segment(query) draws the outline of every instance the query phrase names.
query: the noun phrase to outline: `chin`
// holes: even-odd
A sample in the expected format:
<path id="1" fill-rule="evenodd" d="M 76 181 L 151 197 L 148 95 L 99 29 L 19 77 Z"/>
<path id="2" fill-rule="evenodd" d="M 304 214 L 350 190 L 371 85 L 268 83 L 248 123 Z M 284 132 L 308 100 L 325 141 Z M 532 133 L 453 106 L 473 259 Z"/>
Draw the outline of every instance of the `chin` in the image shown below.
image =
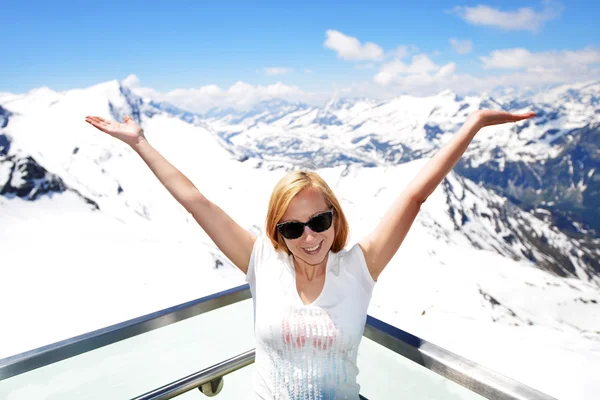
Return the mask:
<path id="1" fill-rule="evenodd" d="M 317 265 L 321 264 L 324 260 L 327 254 L 323 255 L 320 255 L 310 256 L 302 254 L 302 257 L 300 257 L 306 264 L 311 265 Z"/>

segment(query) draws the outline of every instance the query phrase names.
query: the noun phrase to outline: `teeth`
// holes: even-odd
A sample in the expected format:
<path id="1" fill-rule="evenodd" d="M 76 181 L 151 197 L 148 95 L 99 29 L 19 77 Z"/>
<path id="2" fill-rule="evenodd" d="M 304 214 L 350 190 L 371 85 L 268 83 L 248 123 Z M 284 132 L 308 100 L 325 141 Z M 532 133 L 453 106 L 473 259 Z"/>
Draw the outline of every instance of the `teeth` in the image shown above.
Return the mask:
<path id="1" fill-rule="evenodd" d="M 311 248 L 306 248 L 304 249 L 310 252 L 314 251 L 319 247 L 320 243 L 315 246 Z"/>

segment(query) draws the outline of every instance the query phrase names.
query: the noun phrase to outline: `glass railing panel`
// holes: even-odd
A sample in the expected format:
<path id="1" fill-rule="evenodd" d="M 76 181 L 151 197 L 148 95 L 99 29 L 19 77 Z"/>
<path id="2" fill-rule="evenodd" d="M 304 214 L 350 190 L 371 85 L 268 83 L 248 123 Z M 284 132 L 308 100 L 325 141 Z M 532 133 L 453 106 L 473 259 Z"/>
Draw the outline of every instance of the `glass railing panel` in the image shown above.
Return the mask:
<path id="1" fill-rule="evenodd" d="M 41 399 L 54 400 L 130 399 L 254 348 L 252 300 L 249 299 L 212 311 L 118 342 L 0 381 L 0 399 L 21 400 Z M 252 369 L 246 367 L 225 377 L 225 385 L 222 393 L 234 393 L 232 381 L 247 388 L 251 385 L 248 375 Z M 196 390 L 196 399 L 205 397 Z"/>
<path id="2" fill-rule="evenodd" d="M 38 398 L 51 399 L 114 399 L 149 398 L 146 393 L 178 393 L 197 384 L 209 374 L 226 373 L 236 368 L 243 368 L 225 376 L 225 387 L 218 397 L 222 399 L 245 399 L 251 397 L 253 364 L 242 367 L 252 360 L 254 346 L 252 301 L 247 290 L 239 287 L 97 331 L 50 346 L 51 353 L 46 348 L 22 355 L 11 361 L 0 360 L 0 380 L 0 398 L 13 400 Z M 458 382 L 491 398 L 547 400 L 551 398 L 401 330 L 369 316 L 365 334 L 358 352 L 359 380 L 362 395 L 371 400 L 404 398 L 437 399 L 483 399 L 479 395 L 454 382 Z M 196 388 L 178 398 L 204 397 Z M 217 363 L 227 367 L 223 369 L 214 370 Z M 48 363 L 52 363 L 40 368 L 30 369 Z M 193 378 L 181 379 L 193 374 Z M 110 345 L 98 347 L 112 341 Z M 209 366 L 212 372 L 205 371 Z"/>
<path id="3" fill-rule="evenodd" d="M 485 398 L 442 376 L 400 355 L 368 338 L 363 337 L 359 349 L 357 362 L 359 369 L 358 381 L 361 387 L 361 394 L 370 400 L 402 399 L 471 400 L 485 400 Z"/>

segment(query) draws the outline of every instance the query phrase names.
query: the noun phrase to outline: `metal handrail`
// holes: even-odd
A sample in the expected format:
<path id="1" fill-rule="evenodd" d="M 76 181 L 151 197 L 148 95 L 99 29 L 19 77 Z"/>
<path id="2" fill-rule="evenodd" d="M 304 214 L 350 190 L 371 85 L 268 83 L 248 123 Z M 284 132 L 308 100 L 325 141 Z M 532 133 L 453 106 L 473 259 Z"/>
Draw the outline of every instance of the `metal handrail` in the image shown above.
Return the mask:
<path id="1" fill-rule="evenodd" d="M 0 360 L 0 380 L 4 379 L 108 345 L 194 316 L 251 298 L 248 285 L 243 285 L 208 296 L 82 335 Z M 364 336 L 389 349 L 489 399 L 510 400 L 555 400 L 554 398 L 482 366 L 371 316 L 367 316 Z M 168 399 L 250 364 L 254 361 L 254 349 L 140 396 L 136 400 L 151 400 Z"/>
<path id="2" fill-rule="evenodd" d="M 505 376 L 427 341 L 371 316 L 367 316 L 364 336 L 393 351 L 486 398 L 497 400 L 557 400 L 552 397 L 528 386 Z"/>
<path id="3" fill-rule="evenodd" d="M 139 335 L 201 314 L 210 311 L 251 298 L 248 284 L 239 286 L 146 315 L 77 336 L 0 360 L 0 381 L 47 365 Z"/>
<path id="4" fill-rule="evenodd" d="M 185 377 L 149 392 L 137 397 L 131 400 L 159 400 L 170 399 L 186 392 L 202 386 L 204 384 L 240 369 L 253 363 L 255 359 L 255 350 L 253 349 L 232 358 Z"/>

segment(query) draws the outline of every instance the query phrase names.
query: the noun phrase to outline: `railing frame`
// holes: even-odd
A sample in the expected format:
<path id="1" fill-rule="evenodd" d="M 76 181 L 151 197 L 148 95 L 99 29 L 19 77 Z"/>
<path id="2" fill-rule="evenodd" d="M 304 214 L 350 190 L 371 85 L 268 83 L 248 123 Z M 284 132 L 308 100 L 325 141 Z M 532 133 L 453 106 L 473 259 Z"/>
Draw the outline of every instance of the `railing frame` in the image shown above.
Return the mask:
<path id="1" fill-rule="evenodd" d="M 250 292 L 246 284 L 152 313 L 77 336 L 0 360 L 0 381 L 50 364 L 136 336 L 213 310 L 251 298 Z"/>
<path id="2" fill-rule="evenodd" d="M 0 360 L 0 381 L 108 345 L 229 305 L 251 298 L 248 284 L 246 284 L 117 324 Z M 447 378 L 488 399 L 509 400 L 556 400 L 547 395 L 433 344 L 371 316 L 367 316 L 364 336 L 389 349 Z M 250 350 L 228 360 L 170 383 L 135 398 L 135 400 L 156 400 L 169 399 L 248 365 L 254 362 L 254 350 Z"/>

